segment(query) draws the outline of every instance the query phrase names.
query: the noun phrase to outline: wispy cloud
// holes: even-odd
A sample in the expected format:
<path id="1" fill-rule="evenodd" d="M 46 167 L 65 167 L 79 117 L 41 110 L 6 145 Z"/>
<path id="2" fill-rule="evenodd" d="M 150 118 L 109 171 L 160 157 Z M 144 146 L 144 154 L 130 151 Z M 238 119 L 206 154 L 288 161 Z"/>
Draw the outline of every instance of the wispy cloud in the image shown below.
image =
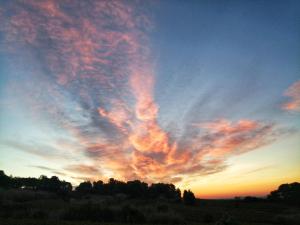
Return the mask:
<path id="1" fill-rule="evenodd" d="M 290 100 L 282 105 L 282 109 L 289 111 L 294 111 L 299 112 L 300 110 L 300 81 L 298 81 L 294 83 L 285 91 L 284 95 L 290 98 Z"/>
<path id="2" fill-rule="evenodd" d="M 22 141 L 14 140 L 5 140 L 1 142 L 1 145 L 5 147 L 9 147 L 17 150 L 32 154 L 49 160 L 52 159 L 75 159 L 70 155 L 65 152 L 65 154 L 62 150 L 46 144 L 37 142 L 29 143 L 23 143 Z"/>
<path id="3" fill-rule="evenodd" d="M 71 172 L 78 174 L 82 174 L 95 175 L 100 175 L 99 167 L 97 167 L 90 165 L 80 164 L 76 164 L 78 165 L 70 165 L 65 168 L 64 169 Z"/>
<path id="4" fill-rule="evenodd" d="M 30 165 L 30 167 L 31 167 L 43 170 L 48 171 L 56 175 L 63 176 L 67 176 L 67 174 L 56 169 L 44 166 L 36 165 Z"/>

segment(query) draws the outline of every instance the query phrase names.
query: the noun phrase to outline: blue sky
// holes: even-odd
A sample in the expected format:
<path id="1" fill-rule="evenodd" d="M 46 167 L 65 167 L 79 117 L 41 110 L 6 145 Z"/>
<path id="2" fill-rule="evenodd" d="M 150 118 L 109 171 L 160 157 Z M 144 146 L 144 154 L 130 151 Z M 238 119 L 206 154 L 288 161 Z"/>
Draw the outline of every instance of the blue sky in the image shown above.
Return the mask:
<path id="1" fill-rule="evenodd" d="M 207 93 L 211 91 L 210 95 L 216 95 L 214 99 L 213 113 L 224 110 L 224 105 L 233 104 L 233 107 L 239 107 L 235 110 L 234 115 L 241 114 L 245 116 L 255 116 L 257 107 L 263 117 L 270 117 L 270 113 L 274 114 L 277 106 L 283 100 L 282 91 L 299 78 L 299 30 L 297 26 L 299 6 L 296 4 L 279 2 L 270 4 L 266 2 L 243 2 L 231 1 L 222 4 L 205 2 L 189 1 L 185 3 L 172 4 L 172 2 L 164 1 L 157 20 L 161 21 L 154 36 L 154 51 L 158 56 L 158 76 L 164 79 L 158 79 L 156 93 L 157 101 L 174 102 L 182 101 L 187 102 L 196 101 L 200 98 L 208 98 L 200 93 Z M 161 110 L 170 109 L 169 104 L 161 104 Z M 186 103 L 174 106 L 186 108 Z M 164 90 L 167 94 L 160 94 Z M 248 108 L 250 104 L 252 109 Z M 247 101 L 243 101 L 246 97 Z"/>

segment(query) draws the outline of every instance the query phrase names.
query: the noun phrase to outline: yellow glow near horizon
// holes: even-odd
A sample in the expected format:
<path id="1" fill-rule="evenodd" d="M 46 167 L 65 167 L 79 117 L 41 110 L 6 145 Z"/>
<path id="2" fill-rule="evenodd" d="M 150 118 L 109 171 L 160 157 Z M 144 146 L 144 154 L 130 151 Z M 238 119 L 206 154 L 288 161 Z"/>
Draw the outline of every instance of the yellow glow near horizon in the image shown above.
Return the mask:
<path id="1" fill-rule="evenodd" d="M 237 196 L 245 196 L 249 195 L 254 196 L 265 196 L 270 193 L 270 191 L 277 189 L 279 185 L 285 183 L 300 182 L 300 172 L 299 163 L 300 153 L 298 147 L 300 144 L 297 134 L 281 141 L 277 142 L 272 145 L 233 158 L 228 162 L 231 166 L 222 172 L 195 179 L 189 179 L 185 184 L 181 184 L 183 188 L 191 188 L 199 198 L 231 198 Z M 270 157 L 271 154 L 274 157 Z"/>

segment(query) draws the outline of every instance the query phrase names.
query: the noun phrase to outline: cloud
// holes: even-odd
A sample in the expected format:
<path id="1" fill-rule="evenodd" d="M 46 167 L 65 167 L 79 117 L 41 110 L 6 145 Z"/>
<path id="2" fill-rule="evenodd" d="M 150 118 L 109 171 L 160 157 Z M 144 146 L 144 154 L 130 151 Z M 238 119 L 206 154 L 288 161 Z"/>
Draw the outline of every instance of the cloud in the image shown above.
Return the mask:
<path id="1" fill-rule="evenodd" d="M 255 169 L 250 170 L 243 173 L 245 175 L 246 175 L 259 172 L 266 170 L 267 170 L 277 167 L 274 165 L 266 165 L 268 166 L 259 167 Z"/>
<path id="2" fill-rule="evenodd" d="M 255 121 L 247 120 L 241 120 L 234 123 L 224 119 L 220 119 L 215 121 L 201 124 L 199 124 L 199 127 L 205 130 L 206 134 L 200 138 L 202 143 L 206 143 L 208 145 L 204 147 L 209 149 L 210 154 L 223 156 L 229 154 L 239 154 L 251 150 L 255 149 L 264 145 L 272 141 L 277 137 L 277 133 L 275 131 L 274 125 Z"/>
<path id="3" fill-rule="evenodd" d="M 300 81 L 298 81 L 294 83 L 286 90 L 287 91 L 283 94 L 291 99 L 290 100 L 282 105 L 282 108 L 283 110 L 292 111 L 300 112 Z"/>
<path id="4" fill-rule="evenodd" d="M 5 140 L 1 142 L 1 146 L 5 146 L 13 148 L 17 150 L 32 154 L 43 158 L 47 160 L 54 159 L 73 159 L 73 157 L 52 146 L 41 143 L 36 142 L 30 143 L 24 143 L 21 141 L 9 140 Z"/>
<path id="5" fill-rule="evenodd" d="M 0 18 L 3 24 L 0 29 L 6 51 L 20 57 L 20 48 L 28 53 L 28 57 L 22 57 L 23 61 L 34 68 L 24 69 L 28 74 L 24 82 L 14 82 L 12 90 L 19 96 L 21 104 L 37 119 L 41 118 L 52 124 L 54 130 L 64 135 L 65 139 L 57 138 L 54 147 L 46 148 L 41 144 L 21 144 L 17 142 L 8 142 L 10 146 L 44 157 L 49 160 L 60 158 L 64 160 L 63 170 L 80 175 L 72 177 L 77 180 L 114 177 L 121 179 L 141 179 L 148 182 L 181 182 L 188 176 L 201 176 L 219 172 L 227 168 L 226 162 L 229 157 L 254 150 L 269 143 L 277 138 L 276 125 L 245 119 L 234 121 L 222 119 L 201 123 L 185 124 L 188 131 L 179 139 L 170 131 L 166 131 L 159 123 L 159 106 L 155 99 L 155 67 L 148 34 L 154 26 L 152 22 L 146 5 L 120 1 L 30 1 L 7 2 L 4 7 L 0 5 Z"/>
<path id="6" fill-rule="evenodd" d="M 34 165 L 29 166 L 31 167 L 43 170 L 49 171 L 54 174 L 62 176 L 66 176 L 66 173 L 56 170 L 56 169 L 44 166 Z"/>
<path id="7" fill-rule="evenodd" d="M 99 168 L 91 165 L 78 164 L 76 165 L 70 165 L 64 168 L 65 170 L 78 174 L 82 174 L 95 175 L 99 175 L 100 173 Z"/>

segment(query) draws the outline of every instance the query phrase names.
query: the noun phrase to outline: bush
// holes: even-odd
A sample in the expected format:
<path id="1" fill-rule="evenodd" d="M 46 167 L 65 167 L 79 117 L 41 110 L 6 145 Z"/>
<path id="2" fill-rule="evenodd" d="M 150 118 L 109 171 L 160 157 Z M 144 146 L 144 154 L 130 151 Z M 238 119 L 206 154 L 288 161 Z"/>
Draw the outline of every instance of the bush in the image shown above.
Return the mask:
<path id="1" fill-rule="evenodd" d="M 32 213 L 32 218 L 37 219 L 44 219 L 48 218 L 48 214 L 44 211 L 42 210 L 38 210 L 33 212 Z"/>
<path id="2" fill-rule="evenodd" d="M 120 214 L 121 221 L 119 222 L 136 223 L 142 223 L 146 222 L 146 219 L 143 213 L 137 209 L 131 207 L 127 205 L 123 207 L 122 208 Z"/>
<path id="3" fill-rule="evenodd" d="M 150 217 L 149 221 L 150 223 L 159 224 L 167 224 L 174 225 L 185 224 L 184 219 L 180 216 L 176 214 L 166 213 L 168 214 L 162 213 L 157 213 L 159 214 L 154 214 Z"/>
<path id="4" fill-rule="evenodd" d="M 23 219 L 28 218 L 30 214 L 30 210 L 29 209 L 25 209 L 23 210 L 19 210 L 14 212 L 12 216 L 14 218 L 19 219 Z"/>
<path id="5" fill-rule="evenodd" d="M 300 214 L 294 214 L 292 215 L 278 215 L 275 219 L 277 224 L 284 225 L 300 224 Z"/>
<path id="6" fill-rule="evenodd" d="M 74 206 L 68 209 L 62 216 L 63 219 L 68 220 L 73 220 L 71 221 L 78 220 L 94 221 L 105 222 L 113 222 L 115 219 L 115 214 L 113 210 L 107 207 L 103 208 L 100 206 L 101 205 L 88 203 L 89 204 L 84 204 L 76 206 Z"/>
<path id="7" fill-rule="evenodd" d="M 88 203 L 89 204 L 84 204 L 69 208 L 64 214 L 63 212 L 62 219 L 76 221 L 76 220 L 81 221 L 85 221 L 108 222 L 115 222 L 136 223 L 142 223 L 146 222 L 146 218 L 142 212 L 137 209 L 131 207 L 127 205 L 118 210 L 107 207 L 101 207 L 101 205 Z"/>
<path id="8" fill-rule="evenodd" d="M 159 204 L 157 207 L 157 211 L 160 212 L 168 212 L 169 208 L 168 205 L 164 204 Z"/>
<path id="9" fill-rule="evenodd" d="M 209 213 L 207 213 L 203 215 L 203 222 L 206 223 L 211 223 L 215 221 L 215 219 L 213 215 Z"/>
<path id="10" fill-rule="evenodd" d="M 20 191 L 16 190 L 10 190 L 7 192 L 7 196 L 9 200 L 10 199 L 16 202 L 20 202 L 21 203 L 34 200 L 35 198 L 35 193 L 31 191 L 24 190 Z"/>
<path id="11" fill-rule="evenodd" d="M 239 222 L 233 217 L 227 214 L 225 214 L 217 221 L 216 225 L 238 225 L 241 223 L 237 223 Z"/>

